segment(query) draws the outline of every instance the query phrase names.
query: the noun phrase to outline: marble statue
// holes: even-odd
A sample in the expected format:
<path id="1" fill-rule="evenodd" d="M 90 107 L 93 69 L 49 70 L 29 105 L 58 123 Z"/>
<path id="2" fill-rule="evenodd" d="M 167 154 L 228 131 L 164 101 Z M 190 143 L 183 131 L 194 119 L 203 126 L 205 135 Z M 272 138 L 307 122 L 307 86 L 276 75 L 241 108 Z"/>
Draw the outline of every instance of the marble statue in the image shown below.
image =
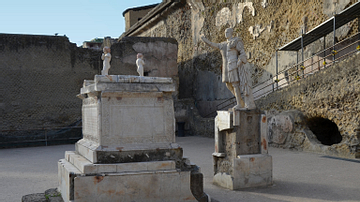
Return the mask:
<path id="1" fill-rule="evenodd" d="M 144 62 L 142 53 L 138 53 L 137 56 L 136 64 L 137 66 L 137 71 L 139 74 L 139 76 L 144 76 L 144 69 L 143 65 L 145 65 L 145 62 Z"/>
<path id="2" fill-rule="evenodd" d="M 229 28 L 225 30 L 225 36 L 227 39 L 227 41 L 220 43 L 214 43 L 206 39 L 204 35 L 201 35 L 201 40 L 211 47 L 215 48 L 220 50 L 222 57 L 223 62 L 222 69 L 222 82 L 226 83 L 227 88 L 229 89 L 236 98 L 237 103 L 234 109 L 246 108 L 249 109 L 255 109 L 256 107 L 253 96 L 252 89 L 251 73 L 245 67 L 246 62 L 247 64 L 247 59 L 243 43 L 241 39 L 237 37 L 233 37 L 233 28 Z M 244 95 L 244 101 L 242 100 L 241 95 L 242 91 Z"/>
<path id="3" fill-rule="evenodd" d="M 101 75 L 108 75 L 108 72 L 110 68 L 111 55 L 110 53 L 111 51 L 109 47 L 105 46 L 103 49 L 103 53 L 101 57 L 101 58 L 103 61 L 103 70 L 101 71 Z"/>

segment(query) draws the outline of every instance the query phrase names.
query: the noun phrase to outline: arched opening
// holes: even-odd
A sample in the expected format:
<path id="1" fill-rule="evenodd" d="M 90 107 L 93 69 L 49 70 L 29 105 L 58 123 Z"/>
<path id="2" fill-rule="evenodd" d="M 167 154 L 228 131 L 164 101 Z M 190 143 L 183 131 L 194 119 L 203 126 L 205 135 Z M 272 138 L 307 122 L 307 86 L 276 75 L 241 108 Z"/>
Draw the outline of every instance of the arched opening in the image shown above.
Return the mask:
<path id="1" fill-rule="evenodd" d="M 335 144 L 340 143 L 342 139 L 342 137 L 340 133 L 336 124 L 330 120 L 325 118 L 317 117 L 312 117 L 314 118 L 310 118 L 307 120 L 307 124 L 309 128 L 314 134 L 321 143 L 325 145 L 330 145 L 328 146 Z"/>
<path id="2" fill-rule="evenodd" d="M 177 136 L 180 137 L 185 137 L 185 122 L 177 122 Z"/>

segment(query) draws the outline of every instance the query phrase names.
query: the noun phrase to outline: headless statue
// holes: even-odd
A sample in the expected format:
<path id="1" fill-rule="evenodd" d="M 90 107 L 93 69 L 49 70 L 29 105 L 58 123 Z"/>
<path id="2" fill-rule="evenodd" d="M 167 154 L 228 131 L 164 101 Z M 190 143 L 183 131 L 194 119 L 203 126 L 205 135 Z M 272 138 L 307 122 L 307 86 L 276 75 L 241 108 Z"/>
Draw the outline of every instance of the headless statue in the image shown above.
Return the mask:
<path id="1" fill-rule="evenodd" d="M 137 71 L 139 74 L 139 76 L 144 76 L 144 67 L 143 67 L 145 64 L 145 62 L 144 62 L 142 53 L 138 53 L 137 56 L 136 64 L 137 66 Z"/>
<path id="2" fill-rule="evenodd" d="M 110 68 L 111 55 L 110 52 L 111 52 L 109 47 L 105 46 L 103 49 L 103 53 L 101 57 L 101 58 L 103 61 L 103 70 L 101 71 L 101 75 L 108 75 L 108 72 Z"/>

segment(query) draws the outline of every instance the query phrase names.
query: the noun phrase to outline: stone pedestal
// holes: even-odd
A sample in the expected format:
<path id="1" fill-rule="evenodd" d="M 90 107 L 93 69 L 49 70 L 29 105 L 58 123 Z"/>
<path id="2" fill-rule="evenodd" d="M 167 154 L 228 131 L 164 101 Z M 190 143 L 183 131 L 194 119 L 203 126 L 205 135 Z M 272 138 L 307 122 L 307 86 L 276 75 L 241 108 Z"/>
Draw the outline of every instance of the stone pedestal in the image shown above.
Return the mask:
<path id="1" fill-rule="evenodd" d="M 230 189 L 235 190 L 243 188 L 263 186 L 267 186 L 272 184 L 272 157 L 268 155 L 267 126 L 266 116 L 257 109 L 253 110 L 237 110 L 231 109 L 228 111 L 218 111 L 218 114 L 215 119 L 215 152 L 213 153 L 214 163 L 214 176 L 213 180 L 214 184 Z"/>
<path id="2" fill-rule="evenodd" d="M 83 100 L 82 112 L 83 116 L 83 138 L 76 143 L 75 151 L 65 152 L 65 159 L 61 159 L 58 164 L 59 172 L 59 187 L 64 201 L 190 201 L 207 201 L 208 196 L 203 192 L 203 179 L 199 167 L 190 163 L 188 159 L 184 158 L 182 149 L 175 141 L 175 124 L 172 94 L 175 90 L 175 86 L 171 78 L 145 77 L 113 75 L 96 75 L 94 80 L 89 81 L 85 80 L 84 85 L 78 97 Z"/>

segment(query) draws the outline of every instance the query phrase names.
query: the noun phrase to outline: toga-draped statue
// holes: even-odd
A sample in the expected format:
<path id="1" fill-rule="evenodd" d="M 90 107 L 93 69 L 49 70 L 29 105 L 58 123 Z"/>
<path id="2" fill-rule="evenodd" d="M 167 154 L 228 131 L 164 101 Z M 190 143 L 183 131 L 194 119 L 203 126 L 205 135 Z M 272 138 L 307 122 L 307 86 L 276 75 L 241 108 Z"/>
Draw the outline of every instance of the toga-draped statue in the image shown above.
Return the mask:
<path id="1" fill-rule="evenodd" d="M 220 50 L 222 57 L 223 62 L 222 69 L 222 82 L 226 83 L 227 88 L 229 89 L 236 98 L 237 104 L 234 108 L 237 109 L 244 108 L 251 109 L 255 109 L 256 107 L 253 96 L 252 89 L 251 73 L 243 65 L 247 63 L 247 59 L 243 43 L 241 39 L 237 37 L 233 37 L 233 28 L 229 28 L 225 30 L 225 36 L 227 39 L 227 41 L 220 43 L 214 43 L 206 39 L 204 35 L 201 35 L 201 40 L 207 44 L 212 47 Z M 244 101 L 242 100 L 241 95 L 242 91 L 244 95 Z"/>

